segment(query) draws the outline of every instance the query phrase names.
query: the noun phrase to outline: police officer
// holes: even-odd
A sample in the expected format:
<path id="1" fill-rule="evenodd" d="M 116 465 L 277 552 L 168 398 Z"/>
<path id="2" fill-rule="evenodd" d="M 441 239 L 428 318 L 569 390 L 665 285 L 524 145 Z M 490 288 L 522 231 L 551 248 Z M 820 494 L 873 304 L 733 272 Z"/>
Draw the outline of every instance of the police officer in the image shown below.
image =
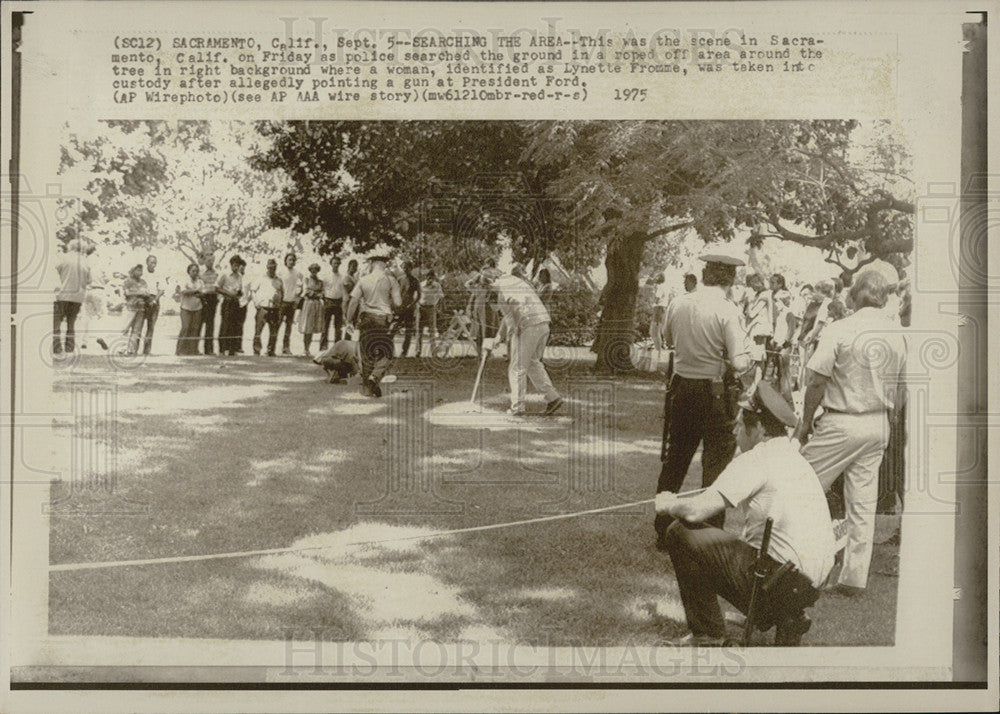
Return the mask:
<path id="1" fill-rule="evenodd" d="M 742 257 L 731 245 L 717 244 L 707 248 L 699 258 L 705 262 L 700 287 L 673 300 L 667 315 L 664 333 L 665 343 L 674 349 L 673 372 L 667 391 L 669 422 L 665 429 L 668 441 L 656 492 L 677 492 L 683 483 L 698 445 L 703 442 L 702 467 L 702 485 L 711 485 L 732 458 L 735 448 L 733 425 L 738 387 L 734 385 L 735 377 L 727 378 L 727 367 L 741 375 L 750 368 L 748 340 L 740 318 L 739 308 L 727 299 L 727 289 L 733 285 L 737 266 L 745 264 Z M 669 514 L 658 513 L 654 522 L 658 549 L 665 550 L 665 532 L 671 521 Z M 711 522 L 721 527 L 725 513 L 718 513 Z"/>
<path id="2" fill-rule="evenodd" d="M 395 279 L 385 268 L 390 256 L 382 251 L 369 256 L 370 272 L 359 279 L 352 292 L 346 318 L 348 324 L 356 324 L 360 334 L 359 338 L 361 357 L 362 393 L 375 397 L 381 397 L 380 382 L 391 366 L 393 354 L 393 346 L 389 331 L 395 312 L 401 305 L 400 288 Z"/>
<path id="3" fill-rule="evenodd" d="M 767 519 L 773 519 L 770 544 L 763 563 L 764 578 L 754 609 L 755 622 L 762 631 L 777 625 L 775 645 L 797 645 L 811 623 L 803 611 L 814 603 L 833 566 L 835 545 L 826 500 L 814 470 L 798 450 L 796 442 L 788 437 L 788 429 L 798 421 L 792 408 L 769 383 L 760 382 L 750 400 L 740 403 L 741 413 L 735 428 L 735 439 L 741 452 L 704 492 L 689 497 L 666 492 L 656 496 L 656 510 L 677 519 L 667 530 L 665 540 L 675 572 L 690 635 L 674 644 L 709 646 L 723 644 L 726 632 L 718 601 L 720 595 L 748 615 L 755 567 Z M 745 518 L 741 537 L 718 528 L 702 525 L 729 507 L 737 508 Z"/>

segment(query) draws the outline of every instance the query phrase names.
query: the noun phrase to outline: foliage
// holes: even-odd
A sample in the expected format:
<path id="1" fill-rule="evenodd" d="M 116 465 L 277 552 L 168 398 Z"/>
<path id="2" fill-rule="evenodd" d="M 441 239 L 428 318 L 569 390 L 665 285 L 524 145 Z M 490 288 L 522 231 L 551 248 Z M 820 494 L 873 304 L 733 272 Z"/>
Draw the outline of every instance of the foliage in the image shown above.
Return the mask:
<path id="1" fill-rule="evenodd" d="M 59 235 L 67 239 L 74 228 L 104 244 L 126 244 L 134 248 L 170 247 L 180 250 L 190 261 L 205 253 L 226 253 L 237 250 L 252 254 L 275 248 L 261 241 L 271 203 L 277 198 L 284 181 L 282 173 L 257 171 L 248 165 L 248 157 L 265 149 L 267 143 L 250 126 L 237 122 L 182 121 L 174 123 L 162 121 L 108 121 L 87 132 L 72 132 L 61 146 L 60 173 L 67 182 L 82 185 L 83 202 L 69 206 L 73 223 Z"/>
<path id="2" fill-rule="evenodd" d="M 556 345 L 581 346 L 593 342 L 598 319 L 598 294 L 581 279 L 575 278 L 569 282 L 561 284 L 558 290 L 553 291 L 549 306 L 551 320 L 549 344 Z"/>

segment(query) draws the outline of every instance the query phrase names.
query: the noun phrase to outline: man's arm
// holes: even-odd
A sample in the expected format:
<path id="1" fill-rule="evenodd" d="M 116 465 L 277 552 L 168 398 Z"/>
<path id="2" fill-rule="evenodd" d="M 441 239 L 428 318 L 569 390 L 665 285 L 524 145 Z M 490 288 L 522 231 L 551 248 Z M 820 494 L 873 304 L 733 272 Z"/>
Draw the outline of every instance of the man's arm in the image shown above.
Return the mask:
<path id="1" fill-rule="evenodd" d="M 658 513 L 665 513 L 675 518 L 691 523 L 700 523 L 723 511 L 726 506 L 726 501 L 718 491 L 711 488 L 697 495 L 688 497 L 665 491 L 656 495 L 655 508 Z"/>
<path id="2" fill-rule="evenodd" d="M 747 336 L 739 321 L 738 315 L 734 315 L 725 321 L 725 342 L 730 365 L 736 374 L 740 375 L 748 371 L 751 365 Z"/>
<path id="3" fill-rule="evenodd" d="M 808 384 L 804 397 L 804 404 L 802 418 L 793 435 L 797 439 L 804 444 L 812 430 L 813 415 L 821 403 L 830 380 L 829 377 L 809 369 L 807 370 Z"/>

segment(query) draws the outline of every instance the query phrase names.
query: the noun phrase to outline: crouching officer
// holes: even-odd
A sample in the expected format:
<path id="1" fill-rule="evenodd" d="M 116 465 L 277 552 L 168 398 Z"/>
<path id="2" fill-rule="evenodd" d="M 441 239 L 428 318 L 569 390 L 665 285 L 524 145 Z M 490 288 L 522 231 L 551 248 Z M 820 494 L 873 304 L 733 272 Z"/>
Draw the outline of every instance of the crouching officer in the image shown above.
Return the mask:
<path id="1" fill-rule="evenodd" d="M 338 341 L 315 357 L 313 361 L 324 369 L 327 374 L 327 382 L 331 384 L 345 383 L 346 379 L 360 372 L 361 356 L 360 343 L 352 340 L 343 339 Z"/>
<path id="2" fill-rule="evenodd" d="M 834 564 L 835 543 L 826 499 L 815 473 L 786 431 L 797 422 L 794 411 L 771 385 L 762 381 L 749 402 L 743 402 L 734 432 L 741 454 L 733 459 L 713 484 L 699 494 L 688 497 L 664 491 L 656 497 L 656 510 L 678 519 L 667 529 L 665 541 L 677 579 L 690 635 L 674 644 L 710 646 L 723 644 L 727 633 L 717 597 L 721 596 L 746 614 L 752 590 L 756 563 L 767 518 L 773 521 L 765 575 L 755 606 L 755 621 L 761 632 L 777 625 L 775 645 L 797 645 L 811 624 L 803 610 L 814 603 Z M 745 518 L 741 537 L 703 523 L 730 507 L 738 509 Z"/>

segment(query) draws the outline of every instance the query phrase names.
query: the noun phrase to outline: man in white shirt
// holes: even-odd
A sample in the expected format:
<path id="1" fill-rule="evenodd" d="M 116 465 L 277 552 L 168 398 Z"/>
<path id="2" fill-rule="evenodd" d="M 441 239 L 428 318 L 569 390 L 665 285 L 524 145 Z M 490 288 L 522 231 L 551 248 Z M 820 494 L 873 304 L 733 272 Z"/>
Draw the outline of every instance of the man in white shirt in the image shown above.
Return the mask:
<path id="1" fill-rule="evenodd" d="M 563 404 L 563 399 L 554 387 L 542 361 L 550 329 L 550 315 L 530 283 L 511 274 L 503 275 L 496 268 L 488 267 L 482 271 L 482 275 L 498 293 L 498 305 L 504 318 L 495 341 L 502 342 L 508 334 L 510 338 L 509 349 L 510 358 L 508 376 L 511 395 L 511 406 L 508 413 L 513 416 L 524 416 L 527 380 L 546 397 L 546 406 L 542 415 L 547 416 L 554 414 Z"/>
<path id="2" fill-rule="evenodd" d="M 675 644 L 710 646 L 722 644 L 727 634 L 718 601 L 720 595 L 746 614 L 753 584 L 753 573 L 767 518 L 774 520 L 766 563 L 769 574 L 759 595 L 756 621 L 762 630 L 777 624 L 775 645 L 797 645 L 811 623 L 802 611 L 814 603 L 834 564 L 835 543 L 827 504 L 815 473 L 786 432 L 797 420 L 791 407 L 770 384 L 761 381 L 751 401 L 742 403 L 734 434 L 741 453 L 730 462 L 716 480 L 700 494 L 689 497 L 664 491 L 656 496 L 656 511 L 676 519 L 664 537 L 677 579 L 690 635 Z M 729 507 L 737 509 L 745 519 L 741 537 L 704 523 Z"/>
<path id="3" fill-rule="evenodd" d="M 155 255 L 149 254 L 146 259 L 146 269 L 147 275 L 146 280 L 150 291 L 146 303 L 144 319 L 145 333 L 143 340 L 143 354 L 150 354 L 153 335 L 160 308 L 160 300 L 165 291 L 165 285 L 162 274 L 156 274 L 157 260 Z"/>
<path id="4" fill-rule="evenodd" d="M 73 352 L 75 348 L 75 323 L 86 294 L 90 279 L 90 266 L 83 252 L 83 245 L 79 239 L 69 240 L 65 253 L 56 264 L 56 269 L 59 280 L 53 305 L 53 354 L 58 355 Z M 61 323 L 66 322 L 65 342 L 61 336 Z"/>
<path id="5" fill-rule="evenodd" d="M 284 332 L 282 340 L 282 354 L 291 356 L 290 344 L 291 334 L 294 328 L 295 314 L 302 292 L 303 274 L 295 268 L 297 258 L 294 253 L 288 253 L 284 258 L 284 268 L 280 271 L 279 276 L 283 285 L 283 294 L 280 312 L 280 320 L 284 327 Z"/>
<path id="6" fill-rule="evenodd" d="M 839 475 L 844 474 L 844 494 L 848 528 L 848 538 L 837 588 L 840 594 L 851 596 L 860 595 L 866 586 L 872 554 L 878 489 L 878 469 L 887 445 L 891 422 L 899 422 L 903 407 L 906 342 L 898 326 L 890 322 L 884 312 L 888 286 L 884 276 L 876 272 L 866 272 L 855 279 L 850 296 L 855 313 L 826 327 L 807 366 L 808 377 L 802 419 L 794 435 L 803 443 L 802 454 L 814 469 L 824 490 L 828 490 Z M 820 405 L 824 413 L 814 422 L 813 416 Z"/>
<path id="7" fill-rule="evenodd" d="M 344 289 L 346 276 L 340 272 L 341 260 L 337 255 L 330 259 L 331 275 L 323 280 L 324 284 L 324 330 L 321 336 L 320 351 L 326 350 L 330 342 L 329 335 L 330 323 L 333 322 L 334 328 L 334 336 L 332 341 L 335 343 L 341 340 L 343 331 L 344 313 L 344 300 L 350 296 L 345 294 Z"/>
<path id="8" fill-rule="evenodd" d="M 399 286 L 395 279 L 385 268 L 389 258 L 388 253 L 378 252 L 369 256 L 371 271 L 359 279 L 353 290 L 346 317 L 347 324 L 356 324 L 359 335 L 358 339 L 361 359 L 362 393 L 372 397 L 382 397 L 380 382 L 392 365 L 394 350 L 389 331 L 393 316 L 402 303 Z"/>
<path id="9" fill-rule="evenodd" d="M 262 335 L 264 327 L 268 327 L 268 335 L 267 356 L 275 356 L 283 290 L 283 283 L 276 273 L 276 260 L 270 258 L 267 262 L 265 275 L 257 279 L 250 287 L 252 300 L 256 309 L 255 316 L 255 329 L 252 346 L 255 355 L 260 355 L 262 348 Z"/>

